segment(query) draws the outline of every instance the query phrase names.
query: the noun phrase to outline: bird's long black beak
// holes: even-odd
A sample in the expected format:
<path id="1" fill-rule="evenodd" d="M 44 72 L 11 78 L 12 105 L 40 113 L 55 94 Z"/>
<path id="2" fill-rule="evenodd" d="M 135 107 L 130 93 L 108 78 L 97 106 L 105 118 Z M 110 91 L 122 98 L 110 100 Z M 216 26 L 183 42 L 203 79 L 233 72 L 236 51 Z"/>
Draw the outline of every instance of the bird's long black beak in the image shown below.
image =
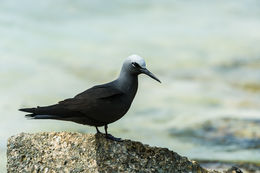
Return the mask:
<path id="1" fill-rule="evenodd" d="M 155 80 L 161 83 L 161 81 L 152 73 L 147 69 L 146 68 L 142 68 L 140 71 L 145 74 L 149 76 Z"/>

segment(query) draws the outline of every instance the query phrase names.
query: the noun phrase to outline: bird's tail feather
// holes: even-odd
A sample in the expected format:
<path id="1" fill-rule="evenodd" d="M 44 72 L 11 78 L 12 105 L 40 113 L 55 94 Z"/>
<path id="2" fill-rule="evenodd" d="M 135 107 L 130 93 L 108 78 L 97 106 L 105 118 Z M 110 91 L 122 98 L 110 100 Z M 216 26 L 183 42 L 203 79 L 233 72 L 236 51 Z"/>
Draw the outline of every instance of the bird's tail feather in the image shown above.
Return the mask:
<path id="1" fill-rule="evenodd" d="M 26 114 L 25 117 L 29 119 L 34 119 L 32 118 L 36 115 L 34 114 Z"/>
<path id="2" fill-rule="evenodd" d="M 36 108 L 21 108 L 23 109 L 19 109 L 19 111 L 27 112 L 31 112 L 31 113 L 35 112 Z"/>
<path id="3" fill-rule="evenodd" d="M 63 113 L 64 111 L 58 107 L 55 106 L 57 105 L 54 105 L 50 106 L 43 107 L 27 108 L 23 108 L 18 110 L 20 111 L 27 112 L 31 114 L 24 115 L 28 118 L 31 119 L 53 119 L 62 118 L 57 114 Z"/>
<path id="4" fill-rule="evenodd" d="M 24 116 L 29 119 L 57 119 L 60 118 L 54 115 L 40 115 L 32 114 L 28 114 Z"/>
<path id="5" fill-rule="evenodd" d="M 23 108 L 18 110 L 25 112 L 27 112 L 30 114 L 25 115 L 27 118 L 32 119 L 57 119 L 62 120 L 68 118 L 71 114 L 75 113 L 67 109 L 58 105 L 53 105 L 49 106 L 42 107 L 28 108 Z"/>

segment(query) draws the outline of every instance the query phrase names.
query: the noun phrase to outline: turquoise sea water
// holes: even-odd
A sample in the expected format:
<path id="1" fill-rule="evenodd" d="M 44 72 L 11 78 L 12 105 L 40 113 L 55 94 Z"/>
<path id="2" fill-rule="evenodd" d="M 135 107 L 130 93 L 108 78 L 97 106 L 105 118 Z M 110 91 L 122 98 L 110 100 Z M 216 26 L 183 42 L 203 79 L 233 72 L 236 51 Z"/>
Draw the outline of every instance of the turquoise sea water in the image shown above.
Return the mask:
<path id="1" fill-rule="evenodd" d="M 153 145 L 167 147 L 181 154 L 192 158 L 222 160 L 236 160 L 260 162 L 260 48 L 260 2 L 256 0 L 242 1 L 177 1 L 163 0 L 159 2 L 155 1 L 105 1 L 65 0 L 61 1 L 4 0 L 0 2 L 0 135 L 0 160 L 1 170 L 5 170 L 6 159 L 5 155 L 7 138 L 21 132 L 64 131 L 95 132 L 94 128 L 67 122 L 51 121 L 30 121 L 25 119 L 23 113 L 17 111 L 18 108 L 52 104 L 60 100 L 70 97 L 96 84 L 104 83 L 116 78 L 120 70 L 123 59 L 132 54 L 139 54 L 145 58 L 149 69 L 161 79 L 162 85 L 142 74 L 139 78 L 139 90 L 130 110 L 122 119 L 109 126 L 109 131 L 116 136 L 140 141 Z"/>

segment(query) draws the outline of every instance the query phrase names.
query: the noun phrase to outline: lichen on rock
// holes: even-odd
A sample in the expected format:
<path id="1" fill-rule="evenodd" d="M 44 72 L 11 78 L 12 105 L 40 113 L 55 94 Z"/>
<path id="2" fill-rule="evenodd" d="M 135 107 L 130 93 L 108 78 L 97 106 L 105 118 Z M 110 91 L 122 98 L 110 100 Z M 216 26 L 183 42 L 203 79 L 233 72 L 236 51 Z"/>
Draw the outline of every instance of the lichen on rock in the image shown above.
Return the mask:
<path id="1" fill-rule="evenodd" d="M 10 137 L 8 141 L 7 162 L 7 172 L 42 172 L 46 173 L 63 172 L 67 173 L 90 172 L 150 172 L 199 172 L 203 173 L 210 172 L 202 167 L 197 163 L 179 155 L 176 153 L 165 148 L 153 147 L 137 142 L 126 140 L 119 142 L 112 141 L 107 139 L 101 134 L 89 134 L 60 132 L 46 132 L 33 134 L 23 133 Z"/>

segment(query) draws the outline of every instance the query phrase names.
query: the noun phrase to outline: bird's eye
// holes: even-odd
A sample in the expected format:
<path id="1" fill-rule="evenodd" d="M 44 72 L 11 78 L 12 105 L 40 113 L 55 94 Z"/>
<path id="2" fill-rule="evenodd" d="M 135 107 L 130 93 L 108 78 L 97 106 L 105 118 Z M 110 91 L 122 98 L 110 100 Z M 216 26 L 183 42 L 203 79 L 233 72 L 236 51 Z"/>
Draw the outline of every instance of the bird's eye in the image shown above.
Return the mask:
<path id="1" fill-rule="evenodd" d="M 138 63 L 134 62 L 133 61 L 132 66 L 136 68 L 141 68 L 141 67 Z"/>

